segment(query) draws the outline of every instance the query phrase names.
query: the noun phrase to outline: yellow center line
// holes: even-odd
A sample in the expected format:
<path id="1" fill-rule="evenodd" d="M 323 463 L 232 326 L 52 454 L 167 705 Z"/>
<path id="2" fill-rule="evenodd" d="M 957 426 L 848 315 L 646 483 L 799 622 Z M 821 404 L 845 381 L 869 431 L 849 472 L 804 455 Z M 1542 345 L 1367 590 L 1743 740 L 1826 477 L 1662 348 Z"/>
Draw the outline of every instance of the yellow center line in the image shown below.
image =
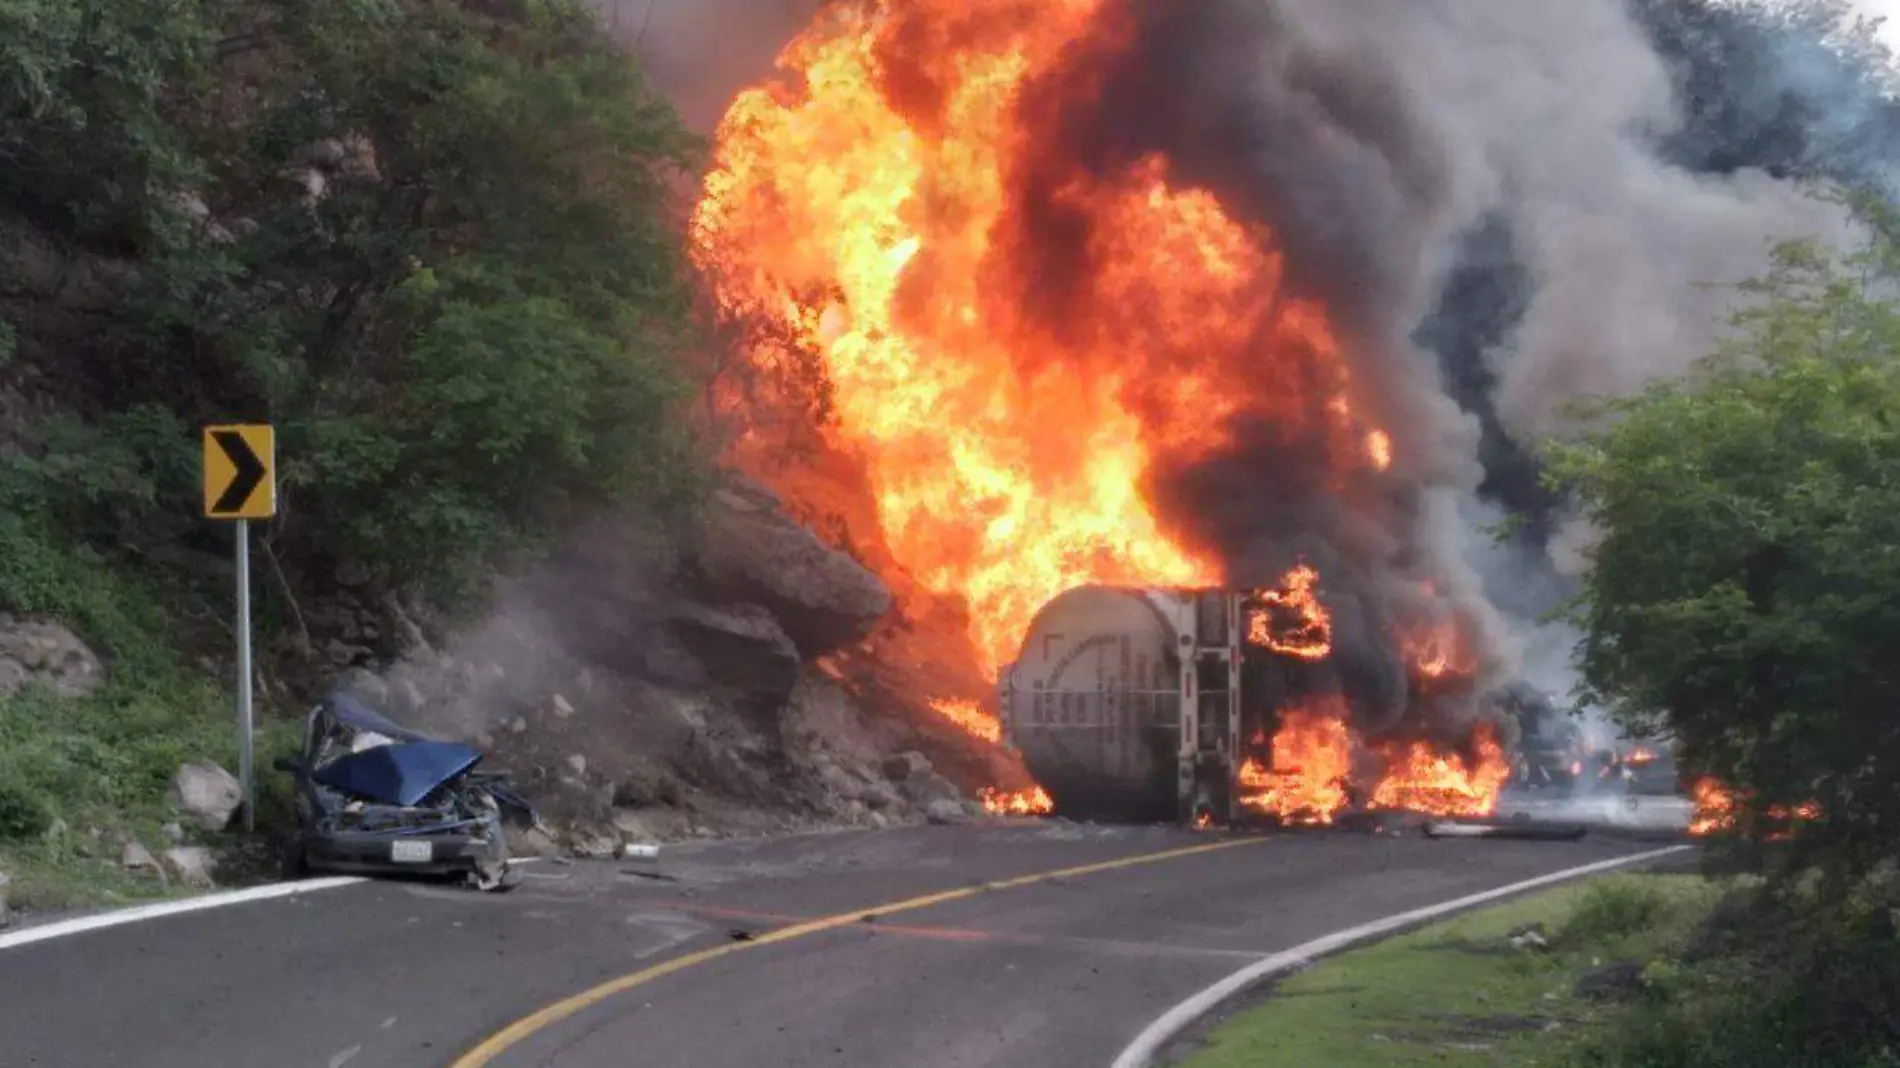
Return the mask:
<path id="1" fill-rule="evenodd" d="M 482 1068 L 516 1045 L 555 1024 L 619 994 L 674 973 L 726 955 L 804 937 L 860 923 L 867 917 L 878 917 L 923 909 L 988 893 L 1196 855 L 1268 840 L 1254 837 L 1198 845 L 1023 876 L 948 890 L 774 929 L 744 942 L 733 942 L 689 953 L 608 981 L 558 1001 L 521 1018 L 486 1039 L 453 1062 L 449 1068 Z"/>

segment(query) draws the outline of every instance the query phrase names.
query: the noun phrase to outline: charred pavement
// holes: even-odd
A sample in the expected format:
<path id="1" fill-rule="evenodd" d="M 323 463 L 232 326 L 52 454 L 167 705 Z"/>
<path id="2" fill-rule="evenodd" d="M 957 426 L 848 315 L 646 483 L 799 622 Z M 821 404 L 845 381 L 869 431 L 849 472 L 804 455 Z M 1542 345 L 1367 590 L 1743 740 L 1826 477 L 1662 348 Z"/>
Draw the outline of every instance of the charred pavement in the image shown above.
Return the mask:
<path id="1" fill-rule="evenodd" d="M 1342 929 L 1510 883 L 1654 848 L 1600 834 L 1568 844 L 1317 833 L 1235 839 L 1162 828 L 1055 825 L 933 827 L 668 847 L 659 861 L 535 863 L 515 894 L 487 895 L 422 884 L 367 883 L 161 918 L 0 949 L 0 1066 L 199 1068 L 204 1065 L 411 1068 L 446 1065 L 663 1066 L 1102 1066 L 1169 1006 L 1260 958 Z M 1094 870 L 1053 878 L 1027 878 L 1086 865 Z"/>

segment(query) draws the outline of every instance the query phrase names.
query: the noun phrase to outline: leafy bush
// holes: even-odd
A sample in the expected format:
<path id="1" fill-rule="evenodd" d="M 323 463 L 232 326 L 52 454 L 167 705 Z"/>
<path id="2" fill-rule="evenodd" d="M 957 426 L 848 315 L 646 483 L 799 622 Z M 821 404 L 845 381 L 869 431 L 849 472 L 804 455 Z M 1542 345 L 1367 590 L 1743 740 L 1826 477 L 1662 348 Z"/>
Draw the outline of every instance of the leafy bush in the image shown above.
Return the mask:
<path id="1" fill-rule="evenodd" d="M 43 835 L 52 825 L 53 817 L 51 807 L 45 798 L 17 783 L 0 781 L 0 841 L 23 841 Z"/>
<path id="2" fill-rule="evenodd" d="M 1652 882 L 1636 880 L 1606 880 L 1591 885 L 1585 890 L 1556 937 L 1560 946 L 1578 946 L 1594 944 L 1649 929 L 1672 908 L 1672 902 Z"/>
<path id="3" fill-rule="evenodd" d="M 1892 1008 L 1900 1003 L 1900 940 L 1895 918 L 1900 912 L 1900 883 L 1889 866 L 1835 895 L 1817 882 L 1750 887 L 1737 891 L 1710 919 L 1711 927 L 1678 965 L 1650 970 L 1655 996 L 1580 1057 L 1583 1065 L 1637 1068 L 1784 1068 L 1892 1068 L 1900 1063 L 1900 1020 Z"/>
<path id="4" fill-rule="evenodd" d="M 1862 252 L 1838 261 L 1805 244 L 1782 248 L 1773 275 L 1754 288 L 1763 301 L 1738 319 L 1739 335 L 1687 381 L 1667 382 L 1605 408 L 1601 428 L 1585 440 L 1556 450 L 1556 474 L 1602 531 L 1576 616 L 1585 634 L 1580 665 L 1593 697 L 1642 732 L 1664 731 L 1682 739 L 1685 766 L 1722 779 L 1760 813 L 1818 802 L 1824 818 L 1803 823 L 1793 863 L 1817 855 L 1854 873 L 1900 850 L 1900 733 L 1890 729 L 1893 688 L 1886 669 L 1900 654 L 1900 560 L 1892 551 L 1900 535 L 1900 420 L 1900 311 L 1877 279 L 1900 260 L 1900 251 L 1883 236 Z"/>
<path id="5" fill-rule="evenodd" d="M 1749 288 L 1759 301 L 1736 319 L 1737 335 L 1686 380 L 1658 383 L 1638 396 L 1604 405 L 1590 434 L 1553 450 L 1555 483 L 1571 491 L 1600 534 L 1574 617 L 1583 631 L 1581 666 L 1590 697 L 1638 731 L 1680 738 L 1686 768 L 1718 778 L 1743 802 L 1738 825 L 1747 840 L 1789 827 L 1788 814 L 1812 805 L 1787 847 L 1749 848 L 1738 859 L 1770 876 L 1720 908 L 1693 953 L 1652 971 L 1658 996 L 1618 1038 L 1592 1051 L 1584 1063 L 1651 1068 L 1869 1068 L 1900 1065 L 1900 776 L 1900 731 L 1893 730 L 1891 665 L 1900 657 L 1900 422 L 1900 306 L 1891 293 L 1900 258 L 1895 215 L 1875 200 L 1855 198 L 1875 237 L 1847 257 L 1797 242 L 1778 249 L 1772 275 Z"/>

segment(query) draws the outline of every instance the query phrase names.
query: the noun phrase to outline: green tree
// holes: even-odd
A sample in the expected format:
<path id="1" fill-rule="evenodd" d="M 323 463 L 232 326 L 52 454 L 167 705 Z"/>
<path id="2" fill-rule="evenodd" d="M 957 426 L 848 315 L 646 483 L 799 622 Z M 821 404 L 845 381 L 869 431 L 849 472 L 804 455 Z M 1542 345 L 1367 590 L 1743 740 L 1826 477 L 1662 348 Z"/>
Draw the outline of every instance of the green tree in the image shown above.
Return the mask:
<path id="1" fill-rule="evenodd" d="M 676 359 L 689 319 L 670 205 L 696 144 L 580 0 L 477 4 L 432 0 L 28 0 L 0 8 L 0 241 L 33 249 L 33 256 L 0 256 L 0 320 L 14 324 L 5 339 L 70 413 L 38 427 L 39 448 L 0 471 L 0 500 L 110 554 L 213 533 L 194 521 L 194 427 L 210 421 L 265 418 L 279 425 L 283 514 L 268 537 L 298 595 L 319 596 L 338 564 L 366 564 L 383 585 L 470 589 L 499 554 L 530 547 L 585 509 L 634 500 L 662 510 L 684 499 L 695 471 L 675 413 L 685 391 Z M 76 276 L 102 292 L 81 312 L 60 305 Z"/>
<path id="2" fill-rule="evenodd" d="M 1807 243 L 1780 248 L 1771 275 L 1749 288 L 1757 300 L 1736 319 L 1737 332 L 1687 380 L 1658 383 L 1637 396 L 1604 405 L 1593 434 L 1553 449 L 1553 481 L 1571 492 L 1601 536 L 1574 616 L 1584 632 L 1580 664 L 1590 695 L 1638 730 L 1670 730 L 1683 742 L 1686 765 L 1735 787 L 1756 827 L 1767 809 L 1818 801 L 1825 815 L 1797 835 L 1812 849 L 1796 853 L 1844 876 L 1864 872 L 1900 848 L 1900 492 L 1900 318 L 1889 280 L 1898 254 L 1883 215 L 1873 214 L 1882 235 L 1853 255 L 1836 258 Z"/>

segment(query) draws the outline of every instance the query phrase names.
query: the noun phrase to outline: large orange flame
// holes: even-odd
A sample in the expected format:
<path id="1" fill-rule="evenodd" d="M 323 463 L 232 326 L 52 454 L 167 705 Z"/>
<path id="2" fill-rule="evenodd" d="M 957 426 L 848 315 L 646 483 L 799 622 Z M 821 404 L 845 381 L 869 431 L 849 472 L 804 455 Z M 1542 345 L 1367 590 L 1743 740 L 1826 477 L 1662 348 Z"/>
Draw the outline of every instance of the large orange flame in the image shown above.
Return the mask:
<path id="1" fill-rule="evenodd" d="M 762 369 L 802 353 L 823 370 L 834 418 L 825 431 L 829 445 L 860 463 L 868 480 L 884 547 L 928 590 L 964 597 L 980 667 L 993 678 L 1036 610 L 1058 592 L 1083 583 L 1217 585 L 1217 562 L 1176 540 L 1143 491 L 1150 471 L 1224 447 L 1234 415 L 1267 416 L 1350 469 L 1382 469 L 1392 461 L 1391 438 L 1354 416 L 1345 365 L 1323 309 L 1284 292 L 1282 257 L 1270 232 L 1235 221 L 1209 192 L 1180 184 L 1158 157 L 1105 177 L 1044 156 L 1051 140 L 1023 106 L 1026 90 L 1082 56 L 1118 50 L 1128 30 L 1095 0 L 911 0 L 900 4 L 838 5 L 781 54 L 782 82 L 743 93 L 727 111 L 692 226 L 692 256 L 725 317 L 772 326 L 750 357 Z M 1029 184 L 1084 235 L 1073 272 L 1052 278 L 1025 235 Z M 1052 285 L 1067 303 L 1058 328 L 1046 306 Z"/>
<path id="2" fill-rule="evenodd" d="M 1249 756 L 1240 769 L 1241 804 L 1290 824 L 1330 824 L 1349 804 L 1356 755 L 1362 747 L 1349 725 L 1345 700 L 1333 696 L 1307 701 L 1281 715 L 1281 724 L 1271 742 L 1271 756 L 1264 764 L 1258 756 Z M 1451 817 L 1490 815 L 1510 771 L 1508 760 L 1489 724 L 1479 724 L 1472 733 L 1471 755 L 1447 755 L 1423 741 L 1374 748 L 1384 768 L 1370 792 L 1369 808 Z"/>
<path id="3" fill-rule="evenodd" d="M 1352 767 L 1354 747 L 1342 700 L 1330 699 L 1283 712 L 1280 727 L 1273 738 L 1270 761 L 1264 766 L 1257 758 L 1249 757 L 1238 773 L 1242 805 L 1289 823 L 1329 824 L 1348 803 L 1347 789 Z"/>
<path id="4" fill-rule="evenodd" d="M 1495 811 L 1500 790 L 1511 773 L 1510 763 L 1489 724 L 1480 724 L 1474 729 L 1470 755 L 1446 755 L 1423 741 L 1387 746 L 1384 750 L 1387 768 L 1371 798 L 1372 808 L 1410 811 L 1440 816 L 1489 816 Z"/>

